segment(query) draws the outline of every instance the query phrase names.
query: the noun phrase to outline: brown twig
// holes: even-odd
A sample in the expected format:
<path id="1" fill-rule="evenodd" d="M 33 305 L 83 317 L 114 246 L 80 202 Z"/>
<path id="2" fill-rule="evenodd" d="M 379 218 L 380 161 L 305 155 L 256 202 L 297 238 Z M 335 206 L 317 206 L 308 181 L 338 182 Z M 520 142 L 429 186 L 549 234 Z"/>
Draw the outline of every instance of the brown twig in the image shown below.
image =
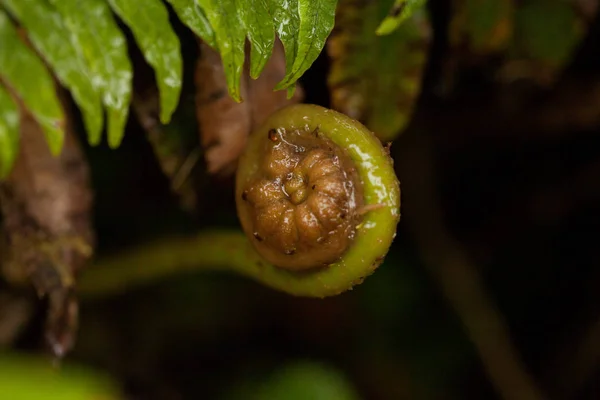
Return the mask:
<path id="1" fill-rule="evenodd" d="M 432 151 L 426 132 L 408 132 L 397 147 L 401 149 L 401 153 L 397 158 L 400 165 L 402 187 L 406 194 L 403 209 L 404 219 L 431 274 L 464 324 L 467 333 L 478 351 L 483 365 L 493 385 L 502 398 L 509 400 L 532 400 L 544 398 L 532 378 L 527 372 L 511 342 L 509 332 L 501 315 L 487 295 L 476 268 L 471 262 L 459 243 L 452 238 L 445 228 L 435 186 Z"/>
<path id="2" fill-rule="evenodd" d="M 32 316 L 34 308 L 31 299 L 21 296 L 11 294 L 7 292 L 0 292 L 0 348 L 9 347 L 15 340 L 29 321 Z"/>
<path id="3" fill-rule="evenodd" d="M 556 398 L 567 399 L 574 399 L 577 393 L 590 379 L 600 365 L 600 317 L 591 322 L 587 328 L 576 339 L 569 342 L 565 349 L 561 350 L 554 361 L 550 364 L 551 366 L 548 370 L 546 376 L 548 382 L 552 382 L 553 388 Z"/>

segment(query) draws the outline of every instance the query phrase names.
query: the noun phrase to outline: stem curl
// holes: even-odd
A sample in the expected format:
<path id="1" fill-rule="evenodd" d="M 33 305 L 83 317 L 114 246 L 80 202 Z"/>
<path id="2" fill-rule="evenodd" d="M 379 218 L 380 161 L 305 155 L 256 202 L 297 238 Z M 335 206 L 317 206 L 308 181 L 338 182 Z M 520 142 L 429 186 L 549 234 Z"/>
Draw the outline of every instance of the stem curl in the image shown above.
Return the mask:
<path id="1" fill-rule="evenodd" d="M 268 268 L 269 285 L 293 294 L 315 297 L 323 297 L 338 294 L 361 282 L 381 264 L 395 236 L 400 216 L 400 189 L 391 158 L 376 136 L 360 123 L 338 112 L 314 105 L 298 104 L 281 109 L 270 116 L 267 121 L 252 134 L 245 152 L 239 162 L 236 186 L 236 201 L 241 225 L 259 254 L 274 265 Z M 248 195 L 256 186 L 259 181 L 259 202 L 248 202 Z M 297 199 L 294 195 L 305 188 L 297 182 L 303 179 L 307 190 L 312 192 Z M 277 221 L 261 231 L 266 217 Z M 268 211 L 272 204 L 277 204 L 271 216 Z M 269 243 L 263 232 L 269 233 L 273 240 Z M 325 250 L 328 246 L 334 250 L 329 254 Z M 272 186 L 264 186 L 277 183 L 274 193 Z M 297 191 L 290 193 L 291 185 Z"/>
<path id="2" fill-rule="evenodd" d="M 246 235 L 236 231 L 208 231 L 193 237 L 168 239 L 101 260 L 81 276 L 78 289 L 83 297 L 92 297 L 125 291 L 142 283 L 155 281 L 165 276 L 186 271 L 215 270 L 228 271 L 251 278 L 266 286 L 292 295 L 319 298 L 337 295 L 359 284 L 381 264 L 396 234 L 396 228 L 400 218 L 400 186 L 387 150 L 367 128 L 343 114 L 319 106 L 302 104 L 287 107 L 272 114 L 265 123 L 251 135 L 247 148 L 239 163 L 236 186 L 236 195 L 239 216 Z M 323 263 L 321 258 L 313 268 L 288 268 L 280 263 L 269 262 L 257 246 L 253 223 L 257 214 L 248 213 L 247 187 L 264 166 L 265 147 L 263 142 L 273 140 L 273 129 L 279 132 L 319 132 L 321 139 L 340 148 L 341 154 L 332 149 L 333 157 L 347 157 L 353 171 L 346 174 L 360 187 L 356 191 L 358 207 L 353 211 L 351 239 L 347 248 L 331 262 Z M 288 183 L 287 190 L 293 186 L 296 194 L 298 175 L 290 174 L 293 180 Z M 330 163 L 320 168 L 334 168 L 329 176 L 340 177 L 339 171 Z M 307 193 L 289 202 L 300 203 L 311 196 Z M 297 163 L 302 161 L 291 157 L 278 160 Z M 309 255 L 319 251 L 309 247 Z M 336 185 L 322 180 L 331 188 Z M 348 166 L 344 160 L 339 166 Z"/>

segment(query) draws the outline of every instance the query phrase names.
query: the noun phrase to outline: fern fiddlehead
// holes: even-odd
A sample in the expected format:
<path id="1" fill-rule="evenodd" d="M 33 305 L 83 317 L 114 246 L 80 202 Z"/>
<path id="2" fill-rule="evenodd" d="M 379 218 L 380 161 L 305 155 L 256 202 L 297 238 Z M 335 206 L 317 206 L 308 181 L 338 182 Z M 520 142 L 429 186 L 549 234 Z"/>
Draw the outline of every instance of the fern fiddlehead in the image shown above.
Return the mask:
<path id="1" fill-rule="evenodd" d="M 252 134 L 247 148 L 239 163 L 236 190 L 238 214 L 243 228 L 258 253 L 274 265 L 271 274 L 297 274 L 300 293 L 319 296 L 339 293 L 351 287 L 368 275 L 380 264 L 388 249 L 394 236 L 399 218 L 399 184 L 394 173 L 391 160 L 385 149 L 371 132 L 359 123 L 340 113 L 317 106 L 304 104 L 288 107 L 273 114 L 264 125 Z"/>
<path id="2" fill-rule="evenodd" d="M 238 165 L 236 199 L 240 221 L 246 236 L 237 231 L 205 232 L 193 238 L 177 239 L 135 249 L 126 254 L 102 260 L 82 276 L 79 285 L 82 296 L 95 296 L 128 289 L 141 282 L 152 281 L 178 271 L 225 270 L 246 276 L 272 288 L 297 296 L 322 297 L 337 295 L 360 283 L 381 264 L 393 240 L 400 217 L 400 187 L 387 151 L 370 131 L 361 124 L 340 113 L 314 105 L 301 104 L 286 107 L 274 113 L 251 135 L 246 149 Z"/>

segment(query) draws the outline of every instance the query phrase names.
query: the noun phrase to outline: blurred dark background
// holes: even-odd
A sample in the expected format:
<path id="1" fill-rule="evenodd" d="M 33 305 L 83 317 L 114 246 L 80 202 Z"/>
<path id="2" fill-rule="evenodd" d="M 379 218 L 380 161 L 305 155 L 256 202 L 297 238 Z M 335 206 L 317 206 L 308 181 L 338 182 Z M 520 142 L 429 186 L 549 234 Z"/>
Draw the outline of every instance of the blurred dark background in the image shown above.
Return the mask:
<path id="1" fill-rule="evenodd" d="M 518 367 L 544 394 L 542 399 L 600 399 L 600 260 L 597 243 L 600 237 L 600 28 L 596 15 L 583 41 L 555 84 L 543 88 L 524 79 L 498 85 L 490 76 L 498 61 L 493 59 L 449 66 L 449 3 L 435 0 L 429 5 L 434 34 L 424 83 L 411 124 L 391 146 L 402 185 L 402 218 L 396 239 L 384 264 L 358 288 L 337 297 L 323 300 L 296 298 L 271 290 L 249 280 L 219 273 L 202 273 L 170 278 L 119 296 L 82 301 L 79 340 L 70 359 L 108 372 L 124 388 L 130 399 L 252 398 L 254 385 L 270 381 L 288 367 L 302 365 L 340 378 L 361 399 L 497 399 L 501 390 L 487 371 L 511 368 L 484 348 L 499 332 L 486 313 L 502 316 L 504 337 L 512 346 Z M 213 227 L 237 227 L 231 178 L 203 177 L 197 181 L 198 207 L 193 216 L 180 209 L 139 123 L 131 117 L 123 145 L 117 150 L 86 147 L 95 189 L 95 222 L 100 256 L 173 233 L 191 233 Z M 305 102 L 329 106 L 328 56 L 325 51 L 300 81 L 306 93 Z M 39 347 L 43 310 L 18 341 L 17 348 L 32 349 Z M 473 276 L 489 307 L 469 315 L 470 297 L 462 285 Z M 198 52 L 194 38 L 174 19 L 190 69 Z M 194 82 L 187 73 L 180 110 L 193 106 Z M 455 256 L 466 262 L 452 270 Z M 310 384 L 314 375 L 298 376 Z M 131 57 L 141 62 L 134 49 Z"/>

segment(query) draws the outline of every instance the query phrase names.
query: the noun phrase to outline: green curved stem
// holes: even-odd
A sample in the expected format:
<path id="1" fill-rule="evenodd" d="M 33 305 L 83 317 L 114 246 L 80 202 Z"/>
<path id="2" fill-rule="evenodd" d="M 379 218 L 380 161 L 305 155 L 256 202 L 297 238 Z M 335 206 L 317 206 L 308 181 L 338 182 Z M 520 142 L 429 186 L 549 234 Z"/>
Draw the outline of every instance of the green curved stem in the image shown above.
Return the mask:
<path id="1" fill-rule="evenodd" d="M 102 257 L 93 265 L 82 273 L 78 283 L 78 291 L 82 298 L 104 297 L 123 293 L 139 287 L 157 282 L 164 278 L 181 274 L 214 271 L 231 272 L 249 277 L 264 285 L 296 295 L 311 295 L 322 298 L 319 288 L 311 288 L 301 276 L 281 270 L 264 262 L 241 231 L 235 230 L 205 231 L 195 236 L 166 238 L 154 243 L 148 243 L 111 256 Z"/>

